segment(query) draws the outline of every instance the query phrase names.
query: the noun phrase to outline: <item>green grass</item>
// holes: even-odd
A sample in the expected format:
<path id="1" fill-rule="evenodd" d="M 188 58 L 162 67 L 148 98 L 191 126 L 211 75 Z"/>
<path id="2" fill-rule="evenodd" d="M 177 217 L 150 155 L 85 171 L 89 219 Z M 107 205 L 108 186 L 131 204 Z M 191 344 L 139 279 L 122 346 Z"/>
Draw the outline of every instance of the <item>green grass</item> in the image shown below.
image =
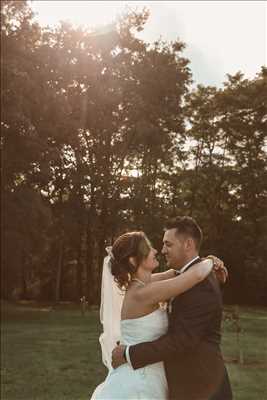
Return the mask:
<path id="1" fill-rule="evenodd" d="M 104 378 L 105 370 L 100 361 L 101 354 L 98 344 L 98 339 L 100 328 L 97 311 L 92 311 L 83 317 L 78 309 L 64 309 L 49 311 L 45 308 L 13 307 L 5 305 L 2 314 L 3 319 L 2 328 L 2 377 L 1 400 L 8 400 L 34 400 L 79 400 L 87 399 L 94 386 Z"/>
<path id="2" fill-rule="evenodd" d="M 100 347 L 98 339 L 101 328 L 99 321 L 99 315 L 97 310 L 93 310 L 82 316 L 77 308 L 68 306 L 52 310 L 47 307 L 28 305 L 11 305 L 6 303 L 2 305 L 1 376 L 1 400 L 87 400 L 98 383 L 102 382 L 107 372 L 101 361 Z M 237 361 L 239 353 L 234 329 L 232 325 L 225 325 L 223 337 L 223 349 L 234 392 L 234 400 L 267 400 L 267 389 L 266 384 L 267 372 L 267 319 L 266 310 L 243 308 L 241 312 L 241 325 L 244 331 L 241 337 L 241 344 L 244 354 L 244 365 L 239 365 Z"/>
<path id="3" fill-rule="evenodd" d="M 267 400 L 267 313 L 265 309 L 241 308 L 241 316 L 240 323 L 242 330 L 240 337 L 240 348 L 243 350 L 244 364 L 240 366 L 237 361 L 239 357 L 239 349 L 237 344 L 236 333 L 232 325 L 225 324 L 223 335 L 222 348 L 225 359 L 228 360 L 227 367 L 231 380 L 235 400 Z"/>

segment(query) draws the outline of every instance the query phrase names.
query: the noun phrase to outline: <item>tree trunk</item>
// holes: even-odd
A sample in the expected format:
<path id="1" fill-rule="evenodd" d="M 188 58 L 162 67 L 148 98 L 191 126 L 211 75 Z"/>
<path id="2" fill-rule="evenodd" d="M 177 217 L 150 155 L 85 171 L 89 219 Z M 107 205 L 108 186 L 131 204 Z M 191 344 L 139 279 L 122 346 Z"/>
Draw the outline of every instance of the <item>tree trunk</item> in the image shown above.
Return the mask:
<path id="1" fill-rule="evenodd" d="M 22 256 L 21 274 L 21 298 L 23 299 L 27 299 L 27 291 L 26 274 L 26 257 L 24 253 Z"/>
<path id="2" fill-rule="evenodd" d="M 199 167 L 201 160 L 201 155 L 203 147 L 203 141 L 202 143 L 198 143 L 198 149 L 195 160 L 195 167 L 194 172 L 191 189 L 191 195 L 190 212 L 190 216 L 192 216 L 194 211 L 196 198 L 197 198 L 198 184 L 199 186 L 198 179 L 198 173 Z"/>
<path id="3" fill-rule="evenodd" d="M 83 265 L 82 261 L 83 243 L 83 234 L 81 229 L 81 231 L 79 245 L 78 251 L 76 271 L 76 298 L 79 302 L 83 295 L 82 278 L 82 273 Z"/>
<path id="4" fill-rule="evenodd" d="M 57 267 L 56 285 L 55 294 L 55 301 L 57 304 L 60 300 L 61 293 L 62 277 L 63 264 L 64 246 L 64 237 L 62 234 L 59 245 L 59 251 Z"/>
<path id="5" fill-rule="evenodd" d="M 101 300 L 101 284 L 102 272 L 102 268 L 105 250 L 105 237 L 103 234 L 99 241 L 98 250 L 98 259 L 96 275 L 97 277 L 96 281 L 95 294 L 96 292 L 95 298 L 95 302 L 98 304 L 100 304 Z"/>
<path id="6" fill-rule="evenodd" d="M 86 239 L 86 295 L 88 302 L 89 305 L 93 304 L 94 300 L 93 290 L 94 288 L 94 284 L 93 263 L 93 253 L 94 249 L 93 242 L 93 238 L 91 234 L 91 222 L 90 215 L 89 212 L 87 218 Z"/>

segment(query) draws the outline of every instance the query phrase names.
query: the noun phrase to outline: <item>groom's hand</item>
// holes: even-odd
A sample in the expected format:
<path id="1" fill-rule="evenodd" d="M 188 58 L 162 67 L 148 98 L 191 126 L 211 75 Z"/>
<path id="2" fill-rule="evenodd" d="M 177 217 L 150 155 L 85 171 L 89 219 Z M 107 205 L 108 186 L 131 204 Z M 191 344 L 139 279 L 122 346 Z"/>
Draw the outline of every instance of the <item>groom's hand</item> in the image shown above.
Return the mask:
<path id="1" fill-rule="evenodd" d="M 112 367 L 115 369 L 121 365 L 127 362 L 125 358 L 124 353 L 126 348 L 127 347 L 123 345 L 119 345 L 115 347 L 112 352 Z"/>

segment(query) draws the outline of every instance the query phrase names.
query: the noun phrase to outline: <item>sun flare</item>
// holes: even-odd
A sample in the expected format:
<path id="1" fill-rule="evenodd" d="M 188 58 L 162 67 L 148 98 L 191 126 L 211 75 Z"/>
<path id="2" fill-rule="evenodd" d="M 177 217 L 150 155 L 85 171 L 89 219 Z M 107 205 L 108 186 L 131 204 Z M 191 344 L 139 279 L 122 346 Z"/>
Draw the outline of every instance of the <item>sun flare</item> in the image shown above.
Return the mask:
<path id="1" fill-rule="evenodd" d="M 37 13 L 37 17 L 40 22 L 45 25 L 54 25 L 62 21 L 68 21 L 74 25 L 80 25 L 84 26 L 95 27 L 113 22 L 117 15 L 127 3 L 122 1 L 78 1 L 80 0 L 72 1 L 59 1 L 55 0 L 43 1 L 35 0 L 32 3 L 33 12 Z"/>

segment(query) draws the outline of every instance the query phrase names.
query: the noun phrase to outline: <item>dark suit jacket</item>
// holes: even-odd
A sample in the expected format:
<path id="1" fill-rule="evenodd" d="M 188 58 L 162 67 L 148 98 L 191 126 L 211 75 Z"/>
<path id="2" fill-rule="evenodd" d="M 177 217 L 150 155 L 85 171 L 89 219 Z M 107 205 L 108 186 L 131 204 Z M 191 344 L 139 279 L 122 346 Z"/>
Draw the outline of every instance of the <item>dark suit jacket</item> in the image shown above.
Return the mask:
<path id="1" fill-rule="evenodd" d="M 205 400 L 211 397 L 218 389 L 224 378 L 225 370 L 220 348 L 222 311 L 222 297 L 218 282 L 212 272 L 206 279 L 181 295 L 175 298 L 172 304 L 172 311 L 169 317 L 169 329 L 167 334 L 153 342 L 141 343 L 130 347 L 129 351 L 132 365 L 134 369 L 140 368 L 160 361 L 164 361 L 169 390 L 169 399 L 186 400 Z"/>

